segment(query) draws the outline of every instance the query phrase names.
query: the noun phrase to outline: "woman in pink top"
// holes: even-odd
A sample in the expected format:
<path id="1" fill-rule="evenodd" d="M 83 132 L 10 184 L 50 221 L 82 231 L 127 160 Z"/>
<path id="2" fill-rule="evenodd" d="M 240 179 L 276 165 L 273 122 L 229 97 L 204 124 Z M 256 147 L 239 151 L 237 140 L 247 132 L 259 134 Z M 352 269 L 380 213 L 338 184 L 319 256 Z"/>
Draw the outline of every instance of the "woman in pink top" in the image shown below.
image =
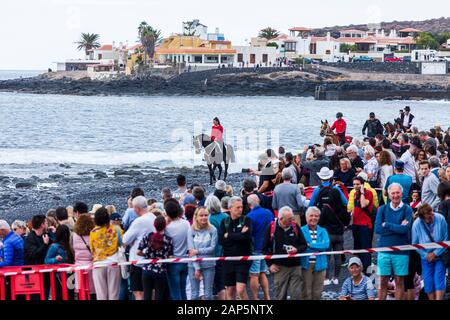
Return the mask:
<path id="1" fill-rule="evenodd" d="M 95 226 L 93 219 L 87 214 L 82 214 L 78 219 L 75 225 L 72 240 L 72 245 L 75 255 L 75 266 L 92 266 L 93 264 L 91 251 L 89 246 L 90 240 L 90 233 Z M 88 270 L 88 282 L 91 295 L 95 294 L 95 290 L 92 275 L 92 270 Z M 77 273 L 75 284 L 76 292 L 78 292 L 79 286 L 79 276 Z"/>

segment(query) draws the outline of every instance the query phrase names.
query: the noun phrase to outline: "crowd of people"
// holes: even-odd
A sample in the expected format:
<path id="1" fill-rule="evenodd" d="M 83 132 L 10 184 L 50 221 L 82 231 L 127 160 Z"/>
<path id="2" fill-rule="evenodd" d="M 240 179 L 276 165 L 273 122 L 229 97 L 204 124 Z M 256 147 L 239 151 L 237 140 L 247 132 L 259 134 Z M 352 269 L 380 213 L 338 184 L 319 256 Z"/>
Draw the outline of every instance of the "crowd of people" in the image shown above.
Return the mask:
<path id="1" fill-rule="evenodd" d="M 368 136 L 362 140 L 346 137 L 346 123 L 341 112 L 332 127 L 336 132 L 338 143 L 332 133 L 324 138 L 323 144 L 305 146 L 302 153 L 287 152 L 282 146 L 277 152 L 269 149 L 258 157 L 258 168 L 250 170 L 242 183 L 242 189 L 238 192 L 221 180 L 216 182 L 214 191 L 209 196 L 201 185 L 193 183 L 188 187 L 185 176 L 177 176 L 177 190 L 163 188 L 160 199 L 147 199 L 142 188 L 133 189 L 128 200 L 128 208 L 122 216 L 113 206 L 94 205 L 90 211 L 85 203 L 79 201 L 72 207 L 52 209 L 44 215 L 35 215 L 29 222 L 0 220 L 0 267 L 49 264 L 71 264 L 91 267 L 95 265 L 147 259 L 184 258 L 189 257 L 198 258 L 311 253 L 343 250 L 346 231 L 352 234 L 353 250 L 448 241 L 450 222 L 450 167 L 448 161 L 450 146 L 450 135 L 437 128 L 420 132 L 415 125 L 408 106 L 395 121 L 397 129 L 390 131 L 371 113 L 362 130 Z M 263 299 L 319 300 L 326 285 L 340 286 L 339 300 L 366 300 L 394 298 L 399 301 L 423 298 L 440 301 L 445 296 L 449 249 L 440 248 L 406 251 L 368 252 L 349 257 L 339 254 L 251 261 L 204 261 L 184 263 L 134 264 L 130 266 L 91 268 L 88 275 L 91 297 L 99 300 L 228 299 L 259 299 L 261 290 Z M 348 269 L 349 277 L 339 284 L 343 265 Z M 369 269 L 375 263 L 377 267 L 375 279 Z M 80 285 L 75 281 L 74 298 Z"/>

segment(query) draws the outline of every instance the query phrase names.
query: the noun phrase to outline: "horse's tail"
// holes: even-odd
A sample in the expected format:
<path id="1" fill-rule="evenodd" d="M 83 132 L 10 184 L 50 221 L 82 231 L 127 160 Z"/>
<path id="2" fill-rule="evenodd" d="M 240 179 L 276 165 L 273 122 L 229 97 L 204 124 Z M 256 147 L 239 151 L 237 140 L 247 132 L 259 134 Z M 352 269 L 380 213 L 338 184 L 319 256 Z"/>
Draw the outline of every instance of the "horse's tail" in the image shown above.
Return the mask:
<path id="1" fill-rule="evenodd" d="M 228 144 L 227 147 L 227 154 L 231 155 L 230 156 L 230 161 L 231 163 L 235 163 L 236 161 L 235 153 L 233 148 L 232 146 Z"/>

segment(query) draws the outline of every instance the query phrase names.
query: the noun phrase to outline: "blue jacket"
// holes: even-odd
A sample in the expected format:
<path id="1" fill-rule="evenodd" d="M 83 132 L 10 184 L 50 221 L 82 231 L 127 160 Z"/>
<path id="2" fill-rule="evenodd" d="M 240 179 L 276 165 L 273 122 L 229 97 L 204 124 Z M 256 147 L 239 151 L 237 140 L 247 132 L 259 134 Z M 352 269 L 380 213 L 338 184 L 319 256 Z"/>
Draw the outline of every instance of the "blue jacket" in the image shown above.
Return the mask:
<path id="1" fill-rule="evenodd" d="M 265 234 L 267 229 L 271 224 L 274 219 L 273 213 L 269 210 L 265 209 L 260 206 L 257 206 L 252 209 L 247 216 L 249 218 L 252 220 L 252 234 L 254 246 L 254 251 L 262 251 L 264 240 Z"/>
<path id="2" fill-rule="evenodd" d="M 321 189 L 318 186 L 313 192 L 309 203 L 309 207 L 316 206 L 316 199 Z M 339 191 L 340 197 L 344 206 L 347 207 L 348 203 L 348 201 L 347 199 L 340 188 L 338 186 L 334 186 L 333 189 L 335 189 Z M 322 186 L 328 187 L 326 186 L 331 186 L 331 183 L 327 181 L 327 182 L 322 183 Z"/>
<path id="3" fill-rule="evenodd" d="M 20 266 L 24 265 L 24 241 L 21 236 L 16 235 L 12 230 L 3 240 L 3 257 L 2 255 L 3 260 L 0 264 L 0 267 L 11 266 Z"/>
<path id="4" fill-rule="evenodd" d="M 49 247 L 44 263 L 47 264 L 57 264 L 66 263 L 68 262 L 67 258 L 67 254 L 65 250 L 60 244 L 54 243 Z M 57 256 L 61 256 L 63 259 L 59 261 L 55 260 Z"/>
<path id="5" fill-rule="evenodd" d="M 412 229 L 412 244 L 424 244 L 434 242 L 448 241 L 448 230 L 447 223 L 442 215 L 435 212 L 433 221 L 428 225 L 420 218 L 415 220 Z M 446 251 L 445 247 L 440 249 L 433 249 L 417 250 L 423 260 L 426 260 L 427 253 L 434 252 L 436 256 L 440 256 Z M 427 233 L 425 227 L 429 230 L 433 239 L 430 239 Z"/>
<path id="6" fill-rule="evenodd" d="M 378 243 L 378 247 L 383 247 L 407 245 L 411 244 L 410 235 L 412 216 L 412 209 L 407 205 L 403 203 L 403 205 L 399 210 L 395 211 L 392 209 L 390 204 L 382 206 L 378 209 L 375 224 L 375 233 L 379 235 Z M 409 251 L 399 251 L 397 252 L 392 252 L 392 254 L 408 255 Z M 403 220 L 408 220 L 408 225 L 401 225 Z M 382 226 L 383 222 L 386 223 L 384 227 Z"/>
<path id="7" fill-rule="evenodd" d="M 215 227 L 217 231 L 220 229 L 220 226 L 222 222 L 222 220 L 226 219 L 228 216 L 227 214 L 223 212 L 218 212 L 220 213 L 211 213 L 209 217 L 209 220 L 211 224 Z M 221 245 L 217 242 L 216 248 L 215 251 L 215 256 L 217 257 L 221 257 L 223 254 L 223 249 Z"/>
<path id="8" fill-rule="evenodd" d="M 304 235 L 306 242 L 310 245 L 304 253 L 317 252 L 323 252 L 328 250 L 330 245 L 329 235 L 326 229 L 321 227 L 317 225 L 317 239 L 315 244 L 311 243 L 312 241 L 309 231 L 308 225 L 304 225 L 301 229 Z M 327 255 L 316 256 L 315 271 L 318 272 L 327 269 Z M 308 269 L 309 265 L 309 261 L 310 257 L 309 256 L 305 257 L 301 257 L 301 265 L 303 269 Z"/>

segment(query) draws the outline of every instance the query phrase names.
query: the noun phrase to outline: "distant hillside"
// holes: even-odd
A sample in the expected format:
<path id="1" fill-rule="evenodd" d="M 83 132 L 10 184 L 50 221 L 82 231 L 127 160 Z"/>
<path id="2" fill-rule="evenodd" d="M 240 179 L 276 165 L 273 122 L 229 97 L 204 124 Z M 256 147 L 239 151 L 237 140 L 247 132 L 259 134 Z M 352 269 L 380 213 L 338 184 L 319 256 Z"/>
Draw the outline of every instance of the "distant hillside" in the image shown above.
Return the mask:
<path id="1" fill-rule="evenodd" d="M 400 30 L 406 28 L 413 28 L 418 29 L 425 32 L 435 33 L 446 32 L 450 32 L 450 18 L 440 17 L 442 18 L 419 21 L 403 21 L 383 22 L 376 27 L 383 29 L 387 32 L 392 29 Z M 338 37 L 339 35 L 339 31 L 346 29 L 355 29 L 367 31 L 372 26 L 365 24 L 361 24 L 357 25 L 337 26 L 314 29 L 313 33 L 318 36 L 325 36 L 327 32 L 331 32 L 331 36 Z"/>

